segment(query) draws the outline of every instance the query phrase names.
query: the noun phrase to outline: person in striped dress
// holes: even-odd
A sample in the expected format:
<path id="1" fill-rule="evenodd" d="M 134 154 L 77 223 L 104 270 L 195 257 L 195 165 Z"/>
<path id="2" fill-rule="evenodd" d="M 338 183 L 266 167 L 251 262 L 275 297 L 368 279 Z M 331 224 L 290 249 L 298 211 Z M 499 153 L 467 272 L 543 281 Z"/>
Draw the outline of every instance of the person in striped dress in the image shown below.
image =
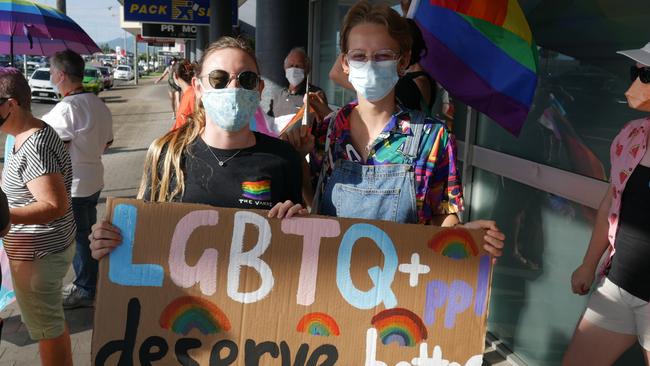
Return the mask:
<path id="1" fill-rule="evenodd" d="M 41 365 L 72 366 L 70 338 L 65 322 L 62 304 L 62 280 L 69 269 L 74 255 L 75 224 L 71 204 L 72 165 L 69 155 L 63 143 L 53 128 L 33 116 L 30 110 L 31 94 L 27 81 L 16 68 L 2 68 L 0 72 L 0 131 L 15 136 L 15 147 L 10 151 L 2 173 L 2 189 L 7 196 L 12 227 L 4 238 L 4 246 L 9 259 L 12 278 L 16 299 L 21 311 L 22 319 L 32 339 L 38 341 Z"/>

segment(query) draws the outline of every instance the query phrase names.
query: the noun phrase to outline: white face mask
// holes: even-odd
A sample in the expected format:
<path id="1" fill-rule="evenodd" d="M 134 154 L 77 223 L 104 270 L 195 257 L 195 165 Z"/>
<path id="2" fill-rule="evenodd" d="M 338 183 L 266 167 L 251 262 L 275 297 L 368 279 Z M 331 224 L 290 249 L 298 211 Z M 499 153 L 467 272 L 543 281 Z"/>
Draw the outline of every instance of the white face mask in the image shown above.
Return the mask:
<path id="1" fill-rule="evenodd" d="M 299 68 L 295 67 L 290 67 L 285 70 L 285 75 L 290 84 L 290 85 L 295 86 L 299 85 L 303 82 L 305 77 L 305 73 L 304 69 Z"/>
<path id="2" fill-rule="evenodd" d="M 369 101 L 374 102 L 381 100 L 391 92 L 396 84 L 399 78 L 397 71 L 397 60 L 389 60 L 387 61 L 381 61 L 377 62 L 373 61 L 362 62 L 356 61 L 348 61 L 349 67 L 349 74 L 348 79 L 358 93 Z"/>

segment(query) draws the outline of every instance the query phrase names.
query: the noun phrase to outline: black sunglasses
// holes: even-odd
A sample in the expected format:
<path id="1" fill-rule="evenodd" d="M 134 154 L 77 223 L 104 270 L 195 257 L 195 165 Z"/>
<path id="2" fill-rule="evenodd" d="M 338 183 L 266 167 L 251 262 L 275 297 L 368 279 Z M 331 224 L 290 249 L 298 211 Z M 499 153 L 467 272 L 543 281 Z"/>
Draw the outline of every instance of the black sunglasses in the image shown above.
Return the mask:
<path id="1" fill-rule="evenodd" d="M 638 67 L 634 65 L 630 68 L 631 75 L 630 73 L 631 79 L 633 81 L 635 81 L 639 77 L 640 81 L 646 84 L 650 83 L 650 67 Z"/>
<path id="2" fill-rule="evenodd" d="M 207 77 L 210 84 L 214 89 L 221 89 L 226 87 L 232 79 L 230 75 L 227 71 L 221 70 L 214 70 L 209 73 Z M 245 89 L 252 90 L 256 89 L 258 87 L 260 79 L 259 75 L 254 72 L 250 71 L 244 71 L 236 76 L 240 86 Z"/>
<path id="3" fill-rule="evenodd" d="M 0 98 L 0 106 L 7 102 L 10 98 Z"/>

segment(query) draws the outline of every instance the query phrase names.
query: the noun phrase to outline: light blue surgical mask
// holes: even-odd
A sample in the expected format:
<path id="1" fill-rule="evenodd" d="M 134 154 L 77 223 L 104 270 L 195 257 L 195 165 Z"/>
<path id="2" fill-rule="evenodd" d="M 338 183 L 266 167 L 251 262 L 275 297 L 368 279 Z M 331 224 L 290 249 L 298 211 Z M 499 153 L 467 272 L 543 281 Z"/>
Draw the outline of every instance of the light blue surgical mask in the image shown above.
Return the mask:
<path id="1" fill-rule="evenodd" d="M 397 60 L 378 61 L 370 61 L 364 62 L 348 60 L 349 68 L 349 75 L 348 79 L 358 93 L 369 101 L 374 102 L 381 100 L 389 94 L 396 84 L 399 78 L 397 71 Z"/>
<path id="2" fill-rule="evenodd" d="M 207 114 L 214 124 L 227 131 L 238 131 L 247 126 L 254 115 L 260 102 L 260 93 L 256 90 L 251 90 L 240 88 L 224 88 L 220 89 L 205 89 L 201 98 L 204 107 Z"/>

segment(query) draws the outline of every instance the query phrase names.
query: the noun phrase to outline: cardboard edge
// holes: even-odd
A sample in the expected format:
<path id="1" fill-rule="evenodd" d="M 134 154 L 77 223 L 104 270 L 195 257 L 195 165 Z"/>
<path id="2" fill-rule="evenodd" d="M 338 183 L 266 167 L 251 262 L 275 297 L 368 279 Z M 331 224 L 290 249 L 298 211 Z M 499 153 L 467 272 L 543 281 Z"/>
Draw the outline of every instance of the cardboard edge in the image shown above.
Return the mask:
<path id="1" fill-rule="evenodd" d="M 481 337 L 484 350 L 487 339 L 487 333 L 489 332 L 488 327 L 488 321 L 490 313 L 490 304 L 491 300 L 492 286 L 494 270 L 495 263 L 493 263 L 495 257 L 490 254 L 490 267 L 488 279 L 488 290 L 486 298 L 487 304 L 486 302 L 485 318 L 483 324 L 485 331 Z M 485 356 L 485 350 L 482 355 Z"/>

